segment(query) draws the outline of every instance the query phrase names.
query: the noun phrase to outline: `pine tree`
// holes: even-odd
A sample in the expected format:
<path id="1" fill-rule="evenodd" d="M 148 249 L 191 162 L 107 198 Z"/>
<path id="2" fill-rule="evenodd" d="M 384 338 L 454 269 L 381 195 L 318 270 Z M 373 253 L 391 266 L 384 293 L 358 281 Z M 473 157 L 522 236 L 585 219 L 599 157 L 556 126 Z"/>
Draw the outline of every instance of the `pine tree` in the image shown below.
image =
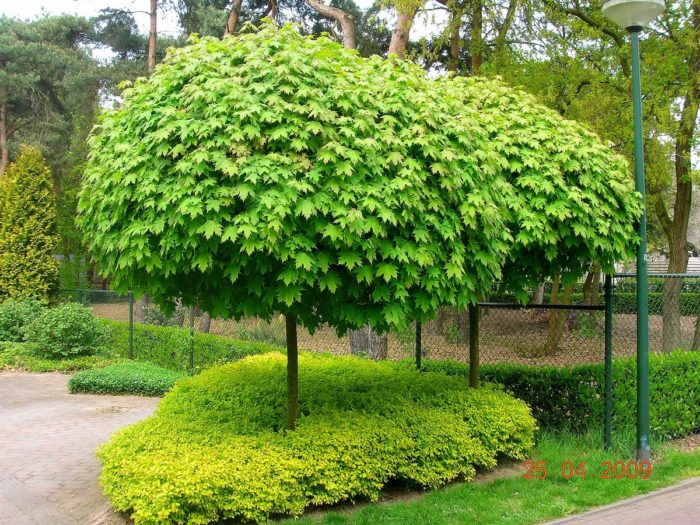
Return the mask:
<path id="1" fill-rule="evenodd" d="M 58 262 L 54 255 L 58 242 L 56 211 L 52 177 L 40 151 L 34 147 L 23 146 L 19 156 L 3 176 L 3 187 L 8 189 L 1 212 L 0 225 L 0 298 L 34 297 L 43 302 L 47 302 L 58 289 Z"/>

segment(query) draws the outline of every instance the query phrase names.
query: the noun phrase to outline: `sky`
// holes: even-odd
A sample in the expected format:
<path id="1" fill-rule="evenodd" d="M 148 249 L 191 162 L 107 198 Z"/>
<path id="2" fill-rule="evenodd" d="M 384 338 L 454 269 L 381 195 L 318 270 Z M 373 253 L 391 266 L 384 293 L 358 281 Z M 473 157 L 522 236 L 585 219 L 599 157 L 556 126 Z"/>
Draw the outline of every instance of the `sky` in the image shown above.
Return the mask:
<path id="1" fill-rule="evenodd" d="M 33 19 L 45 12 L 49 14 L 73 14 L 88 17 L 96 16 L 101 9 L 109 7 L 117 9 L 126 9 L 132 11 L 142 11 L 133 14 L 142 32 L 147 33 L 149 24 L 147 11 L 151 8 L 149 0 L 0 0 L 0 14 L 23 19 Z M 174 12 L 159 12 L 158 29 L 159 33 L 175 34 L 179 33 L 176 16 Z"/>

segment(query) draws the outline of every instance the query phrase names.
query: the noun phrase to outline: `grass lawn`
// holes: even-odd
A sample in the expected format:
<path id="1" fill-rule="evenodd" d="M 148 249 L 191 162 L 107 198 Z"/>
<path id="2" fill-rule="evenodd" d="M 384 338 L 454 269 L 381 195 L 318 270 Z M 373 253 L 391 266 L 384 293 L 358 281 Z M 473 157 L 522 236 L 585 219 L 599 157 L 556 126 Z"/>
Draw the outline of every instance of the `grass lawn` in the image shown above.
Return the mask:
<path id="1" fill-rule="evenodd" d="M 522 479 L 526 469 L 524 464 L 517 474 L 485 483 L 459 483 L 440 490 L 431 491 L 413 498 L 406 497 L 373 505 L 364 505 L 331 512 L 315 512 L 299 520 L 283 522 L 302 525 L 319 524 L 343 524 L 362 525 L 385 524 L 458 525 L 469 523 L 490 524 L 531 524 L 578 513 L 599 506 L 654 490 L 686 478 L 700 475 L 700 448 L 690 452 L 682 452 L 667 444 L 658 448 L 650 479 L 601 479 L 603 461 L 622 460 L 626 463 L 633 458 L 626 440 L 607 452 L 600 449 L 600 436 L 593 434 L 581 437 L 544 434 L 532 456 L 535 460 L 545 461 L 549 472 L 546 479 Z M 569 460 L 576 466 L 583 461 L 585 465 L 585 480 L 575 476 L 566 481 L 561 474 L 561 464 Z"/>

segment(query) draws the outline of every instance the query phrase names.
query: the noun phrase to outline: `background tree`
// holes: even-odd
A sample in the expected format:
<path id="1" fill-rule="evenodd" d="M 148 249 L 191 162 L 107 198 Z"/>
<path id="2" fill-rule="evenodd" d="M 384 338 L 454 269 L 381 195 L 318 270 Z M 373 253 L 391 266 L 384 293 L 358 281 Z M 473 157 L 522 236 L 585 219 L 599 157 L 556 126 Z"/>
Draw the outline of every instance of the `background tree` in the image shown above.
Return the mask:
<path id="1" fill-rule="evenodd" d="M 11 165 L 6 174 L 8 194 L 2 207 L 3 215 L 0 224 L 0 297 L 6 298 L 31 297 L 47 302 L 58 289 L 58 262 L 54 255 L 58 240 L 56 222 L 55 199 L 51 174 L 38 148 L 23 147 L 17 160 Z"/>

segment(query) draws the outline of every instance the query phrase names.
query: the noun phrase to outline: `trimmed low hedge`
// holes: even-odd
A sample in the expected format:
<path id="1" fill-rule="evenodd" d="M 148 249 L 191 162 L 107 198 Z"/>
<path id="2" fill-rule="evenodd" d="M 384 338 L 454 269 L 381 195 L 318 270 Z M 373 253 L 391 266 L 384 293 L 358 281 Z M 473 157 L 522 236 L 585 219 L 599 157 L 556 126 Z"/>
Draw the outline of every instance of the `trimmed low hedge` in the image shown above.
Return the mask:
<path id="1" fill-rule="evenodd" d="M 524 365 L 483 365 L 480 370 L 480 376 L 483 381 L 499 383 L 530 406 L 540 426 L 553 431 L 572 431 L 578 433 L 603 426 L 604 364 L 593 364 L 566 368 L 544 367 L 531 367 Z M 700 352 L 675 351 L 669 354 L 654 353 L 650 357 L 650 414 L 652 435 L 657 440 L 683 437 L 700 431 Z M 636 362 L 634 358 L 614 359 L 613 370 L 613 396 L 614 402 L 613 425 L 617 430 L 630 430 L 634 428 L 636 415 Z M 446 361 L 424 361 L 424 369 L 468 378 L 469 366 L 462 363 Z"/>
<path id="2" fill-rule="evenodd" d="M 123 360 L 111 357 L 103 352 L 99 352 L 95 355 L 71 357 L 61 359 L 45 358 L 38 355 L 35 346 L 29 343 L 6 343 L 0 342 L 0 370 L 24 371 L 37 373 L 52 372 L 62 372 L 66 373 L 107 366 Z"/>
<path id="3" fill-rule="evenodd" d="M 193 340 L 188 328 L 146 325 L 137 323 L 134 326 L 134 360 L 145 361 L 173 370 L 196 372 L 214 365 L 235 361 L 247 356 L 270 352 L 284 352 L 284 348 L 263 343 L 235 340 L 213 334 L 195 332 Z M 115 355 L 126 358 L 129 352 L 129 322 L 101 320 L 111 328 L 112 337 L 110 347 Z M 189 366 L 192 359 L 193 367 Z"/>
<path id="4" fill-rule="evenodd" d="M 162 396 L 170 390 L 176 382 L 186 376 L 184 373 L 166 369 L 150 363 L 128 362 L 80 372 L 71 378 L 68 385 L 70 393 L 119 394 L 127 394 L 147 396 Z"/>
<path id="5" fill-rule="evenodd" d="M 271 352 L 212 369 L 178 383 L 161 402 L 155 415 L 115 434 L 97 453 L 103 464 L 101 483 L 116 510 L 131 512 L 136 524 L 207 523 L 230 519 L 259 522 L 275 515 L 300 515 L 306 507 L 362 498 L 377 500 L 383 487 L 391 480 L 433 488 L 456 478 L 472 479 L 476 468 L 493 468 L 497 457 L 523 458 L 534 444 L 535 422 L 527 406 L 492 385 L 473 391 L 463 379 L 430 373 L 423 374 L 394 363 L 316 354 L 301 354 L 299 377 L 299 419 L 296 431 L 285 431 L 285 356 Z"/>

